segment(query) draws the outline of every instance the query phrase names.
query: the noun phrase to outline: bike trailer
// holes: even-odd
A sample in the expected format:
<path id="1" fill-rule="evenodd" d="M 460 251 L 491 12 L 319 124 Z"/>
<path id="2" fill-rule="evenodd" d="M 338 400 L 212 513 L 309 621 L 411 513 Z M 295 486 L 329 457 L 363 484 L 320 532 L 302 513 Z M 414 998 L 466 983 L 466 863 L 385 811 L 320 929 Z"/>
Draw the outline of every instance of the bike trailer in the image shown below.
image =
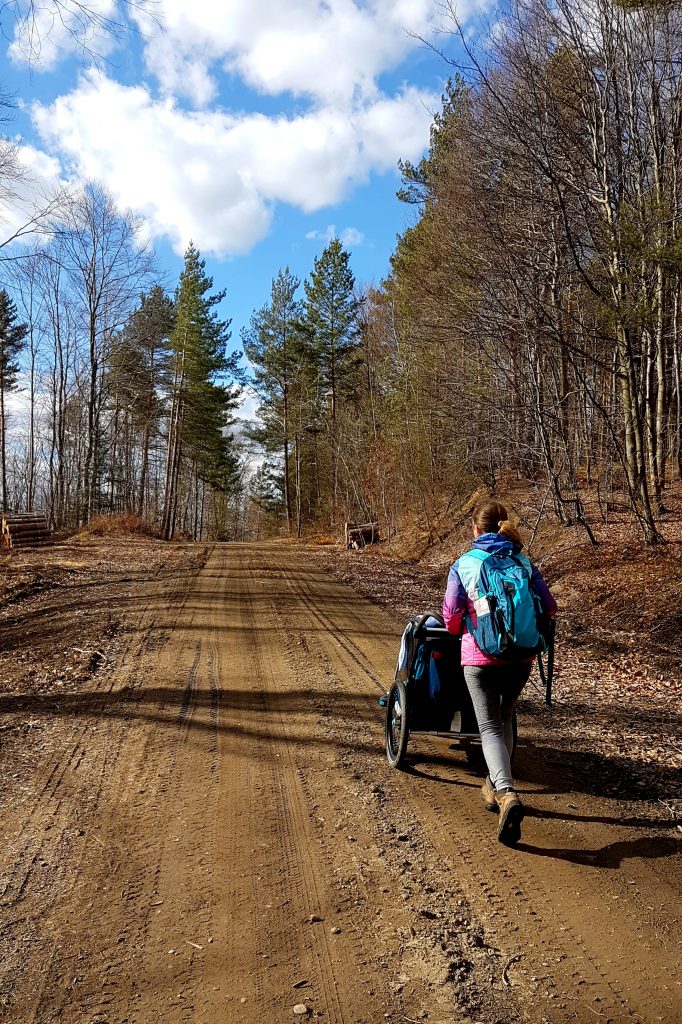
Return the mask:
<path id="1" fill-rule="evenodd" d="M 386 711 L 386 752 L 389 765 L 397 768 L 402 767 L 410 734 L 425 734 L 444 737 L 453 742 L 458 741 L 471 761 L 478 766 L 481 758 L 480 738 L 473 708 L 460 663 L 461 638 L 448 632 L 439 613 L 431 612 L 412 619 L 404 631 L 394 680 L 388 692 L 378 701 Z"/>

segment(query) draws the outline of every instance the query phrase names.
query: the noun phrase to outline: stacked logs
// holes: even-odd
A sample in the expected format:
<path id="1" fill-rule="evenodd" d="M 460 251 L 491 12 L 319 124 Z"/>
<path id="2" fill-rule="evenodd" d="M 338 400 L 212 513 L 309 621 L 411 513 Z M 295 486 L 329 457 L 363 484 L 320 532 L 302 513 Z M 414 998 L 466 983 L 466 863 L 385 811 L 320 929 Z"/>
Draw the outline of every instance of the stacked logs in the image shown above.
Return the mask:
<path id="1" fill-rule="evenodd" d="M 46 516 L 41 513 L 2 513 L 2 546 L 13 549 L 21 547 L 45 546 L 52 543 L 52 534 L 48 526 Z"/>
<path id="2" fill-rule="evenodd" d="M 373 523 L 361 524 L 345 523 L 344 530 L 345 545 L 347 549 L 358 549 L 379 541 L 379 530 L 378 523 L 374 522 Z"/>

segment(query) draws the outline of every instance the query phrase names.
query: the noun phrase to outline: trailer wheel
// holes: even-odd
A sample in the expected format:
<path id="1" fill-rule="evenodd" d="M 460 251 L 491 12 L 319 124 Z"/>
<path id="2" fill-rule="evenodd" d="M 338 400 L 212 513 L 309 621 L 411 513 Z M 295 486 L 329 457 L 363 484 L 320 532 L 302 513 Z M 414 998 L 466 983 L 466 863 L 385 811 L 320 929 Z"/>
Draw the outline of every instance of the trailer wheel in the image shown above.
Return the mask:
<path id="1" fill-rule="evenodd" d="M 404 681 L 393 681 L 386 699 L 386 753 L 388 762 L 391 767 L 399 769 L 403 766 L 409 735 L 409 717 L 407 691 Z"/>

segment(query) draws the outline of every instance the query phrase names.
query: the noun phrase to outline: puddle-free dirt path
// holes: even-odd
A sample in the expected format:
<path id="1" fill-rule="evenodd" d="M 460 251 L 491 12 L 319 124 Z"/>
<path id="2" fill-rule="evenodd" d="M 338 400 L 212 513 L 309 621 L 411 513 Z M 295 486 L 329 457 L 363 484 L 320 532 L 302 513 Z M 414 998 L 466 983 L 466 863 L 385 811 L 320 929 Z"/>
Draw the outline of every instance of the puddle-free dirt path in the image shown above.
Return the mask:
<path id="1" fill-rule="evenodd" d="M 537 747 L 522 746 L 517 767 L 530 812 L 518 850 L 501 848 L 462 755 L 425 740 L 411 746 L 416 758 L 411 773 L 394 773 L 386 766 L 377 697 L 391 675 L 401 623 L 318 569 L 301 549 L 272 545 L 217 545 L 180 600 L 153 587 L 122 666 L 88 690 L 36 702 L 30 713 L 46 730 L 28 785 L 7 787 L 0 854 L 0 1016 L 14 1022 L 276 1024 L 309 1018 L 339 1024 L 378 1024 L 382 1021 L 474 1022 L 678 1022 L 681 1018 L 678 836 L 664 812 L 658 817 L 568 788 Z"/>

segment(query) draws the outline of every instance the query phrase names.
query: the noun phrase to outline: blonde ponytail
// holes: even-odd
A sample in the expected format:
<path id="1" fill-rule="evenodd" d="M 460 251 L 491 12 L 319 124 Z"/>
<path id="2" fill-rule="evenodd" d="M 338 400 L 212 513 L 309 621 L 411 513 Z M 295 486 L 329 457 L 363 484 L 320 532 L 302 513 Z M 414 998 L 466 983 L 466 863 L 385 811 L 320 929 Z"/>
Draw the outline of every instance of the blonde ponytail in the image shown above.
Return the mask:
<path id="1" fill-rule="evenodd" d="M 523 540 L 517 527 L 515 527 L 509 519 L 503 519 L 498 524 L 498 533 L 505 536 L 514 543 L 523 548 Z"/>

